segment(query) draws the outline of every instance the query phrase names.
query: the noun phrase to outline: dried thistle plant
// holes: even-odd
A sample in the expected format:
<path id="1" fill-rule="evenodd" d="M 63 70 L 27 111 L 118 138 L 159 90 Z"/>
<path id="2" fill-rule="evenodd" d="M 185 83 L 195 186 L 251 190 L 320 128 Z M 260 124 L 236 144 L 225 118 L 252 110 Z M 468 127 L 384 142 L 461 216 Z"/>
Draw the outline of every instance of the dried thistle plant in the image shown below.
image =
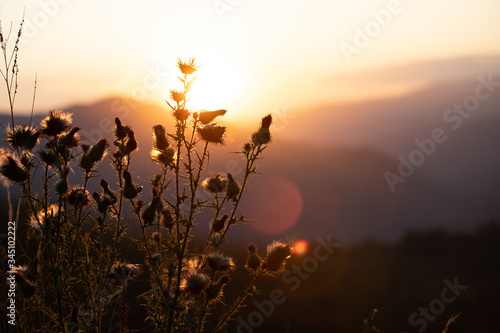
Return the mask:
<path id="1" fill-rule="evenodd" d="M 128 314 L 127 293 L 138 280 L 147 281 L 150 288 L 137 299 L 148 309 L 148 331 L 165 332 L 206 331 L 208 317 L 214 322 L 211 332 L 221 331 L 249 297 L 255 293 L 255 285 L 262 276 L 279 274 L 290 254 L 290 244 L 275 241 L 267 247 L 267 256 L 261 259 L 254 244 L 248 247 L 249 255 L 245 266 L 253 279 L 236 300 L 224 299 L 224 289 L 229 286 L 236 264 L 225 252 L 223 246 L 229 229 L 245 220 L 239 207 L 250 177 L 256 173 L 256 162 L 271 142 L 271 115 L 264 117 L 261 124 L 240 153 L 245 163 L 244 174 L 239 178 L 229 173 L 207 176 L 210 152 L 224 143 L 227 127 L 215 122 L 226 114 L 226 110 L 190 110 L 187 102 L 198 66 L 195 60 L 178 61 L 182 90 L 171 90 L 169 105 L 176 125 L 171 132 L 161 124 L 152 125 L 153 145 L 150 156 L 159 169 L 159 173 L 151 177 L 150 186 L 147 190 L 137 184 L 130 167 L 138 145 L 133 128 L 116 117 L 113 143 L 103 138 L 93 145 L 82 144 L 79 128 L 74 126 L 71 115 L 63 111 L 52 111 L 39 125 L 20 125 L 14 123 L 14 102 L 17 89 L 17 56 L 21 25 L 12 55 L 6 61 L 2 74 L 6 83 L 11 109 L 12 124 L 5 128 L 6 148 L 0 151 L 0 173 L 7 186 L 17 185 L 21 189 L 29 218 L 24 222 L 28 231 L 21 242 L 26 247 L 17 259 L 16 278 L 22 292 L 16 302 L 16 327 L 21 331 L 97 332 L 110 331 L 126 332 Z M 127 234 L 127 226 L 131 223 L 139 223 L 141 231 L 137 241 L 144 258 L 144 263 L 129 263 L 120 246 Z M 211 226 L 202 249 L 191 244 L 192 235 L 201 223 Z M 116 179 L 97 179 L 97 170 L 104 161 L 111 161 Z M 199 220 L 200 213 L 205 210 L 213 211 L 210 221 Z M 69 177 L 70 172 L 80 176 L 81 184 L 72 184 Z M 2 51 L 7 55 L 7 40 L 0 31 Z M 205 188 L 211 197 L 202 199 L 199 193 Z M 147 192 L 152 194 L 150 201 L 144 202 L 142 195 Z M 34 180 L 36 171 L 42 175 L 41 182 Z M 124 212 L 130 208 L 133 218 Z M 89 192 L 98 185 L 101 190 Z"/>

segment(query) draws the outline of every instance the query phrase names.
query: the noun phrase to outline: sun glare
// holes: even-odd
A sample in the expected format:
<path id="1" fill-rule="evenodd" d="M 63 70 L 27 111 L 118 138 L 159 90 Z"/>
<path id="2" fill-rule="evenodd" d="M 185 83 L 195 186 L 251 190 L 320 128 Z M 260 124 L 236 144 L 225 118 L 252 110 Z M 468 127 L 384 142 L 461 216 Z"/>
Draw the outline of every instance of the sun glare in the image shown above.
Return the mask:
<path id="1" fill-rule="evenodd" d="M 203 109 L 207 110 L 226 109 L 231 109 L 232 104 L 242 92 L 244 88 L 244 82 L 245 80 L 243 71 L 227 60 L 213 54 L 196 56 L 196 63 L 200 66 L 195 75 L 197 77 L 188 96 L 188 105 L 190 109 L 196 110 Z"/>

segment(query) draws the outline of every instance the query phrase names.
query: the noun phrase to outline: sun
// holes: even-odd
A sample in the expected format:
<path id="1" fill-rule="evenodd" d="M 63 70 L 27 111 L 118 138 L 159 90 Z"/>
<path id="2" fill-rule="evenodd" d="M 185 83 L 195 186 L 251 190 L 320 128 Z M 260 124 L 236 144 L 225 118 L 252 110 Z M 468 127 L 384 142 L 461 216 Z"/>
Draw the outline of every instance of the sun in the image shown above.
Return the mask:
<path id="1" fill-rule="evenodd" d="M 193 75 L 197 77 L 188 96 L 189 99 L 187 103 L 189 109 L 196 110 L 202 109 L 207 110 L 226 109 L 231 110 L 235 100 L 241 95 L 244 88 L 245 78 L 244 72 L 233 62 L 226 58 L 209 53 L 206 53 L 196 57 L 196 63 L 200 66 L 198 71 Z"/>

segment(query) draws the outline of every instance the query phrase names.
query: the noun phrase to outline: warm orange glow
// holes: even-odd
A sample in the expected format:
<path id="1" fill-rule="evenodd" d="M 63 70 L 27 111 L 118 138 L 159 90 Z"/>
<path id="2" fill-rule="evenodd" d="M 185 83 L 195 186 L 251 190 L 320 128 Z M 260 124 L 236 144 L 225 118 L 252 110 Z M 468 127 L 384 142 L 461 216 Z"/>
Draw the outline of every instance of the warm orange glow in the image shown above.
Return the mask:
<path id="1" fill-rule="evenodd" d="M 293 245 L 292 252 L 296 255 L 302 255 L 306 253 L 308 248 L 308 242 L 305 240 L 297 240 Z"/>
<path id="2" fill-rule="evenodd" d="M 238 66 L 229 62 L 229 60 L 210 53 L 204 53 L 196 56 L 196 61 L 200 66 L 198 70 L 193 76 L 197 77 L 188 96 L 188 107 L 193 110 L 206 109 L 204 110 L 230 109 L 233 114 L 234 110 L 231 106 L 232 102 L 242 93 L 246 78 L 242 71 L 235 67 Z"/>

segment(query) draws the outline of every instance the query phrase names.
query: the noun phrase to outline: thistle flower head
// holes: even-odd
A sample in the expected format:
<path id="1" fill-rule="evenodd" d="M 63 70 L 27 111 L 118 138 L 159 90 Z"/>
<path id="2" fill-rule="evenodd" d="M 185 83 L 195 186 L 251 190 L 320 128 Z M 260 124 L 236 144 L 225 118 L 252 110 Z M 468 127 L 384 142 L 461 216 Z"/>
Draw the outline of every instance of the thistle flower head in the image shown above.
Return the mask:
<path id="1" fill-rule="evenodd" d="M 268 128 L 262 128 L 252 134 L 252 141 L 255 146 L 258 146 L 270 143 L 272 139 L 270 131 Z"/>
<path id="2" fill-rule="evenodd" d="M 180 71 L 185 75 L 190 75 L 197 71 L 198 67 L 195 63 L 195 58 L 190 58 L 189 60 L 184 62 L 179 59 L 177 61 L 177 65 Z"/>
<path id="3" fill-rule="evenodd" d="M 252 141 L 255 146 L 259 146 L 265 144 L 267 144 L 271 142 L 272 138 L 269 128 L 272 123 L 272 117 L 270 114 L 264 117 L 263 117 L 261 122 L 261 126 L 258 131 L 252 134 Z"/>
<path id="4" fill-rule="evenodd" d="M 257 270 L 261 265 L 261 260 L 259 256 L 256 254 L 257 250 L 256 246 L 252 243 L 250 244 L 249 244 L 247 248 L 249 252 L 249 255 L 247 259 L 246 267 L 249 269 L 253 270 Z"/>
<path id="5" fill-rule="evenodd" d="M 186 268 L 187 268 L 189 272 L 194 272 L 198 270 L 201 265 L 201 262 L 199 257 L 193 257 L 189 259 L 188 259 L 186 263 Z"/>
<path id="6" fill-rule="evenodd" d="M 59 180 L 56 184 L 56 191 L 57 193 L 60 197 L 65 196 L 69 188 L 68 179 L 69 172 L 69 168 L 65 167 L 62 170 L 61 174 L 59 176 Z"/>
<path id="7" fill-rule="evenodd" d="M 213 121 L 216 117 L 225 115 L 227 112 L 227 110 L 221 109 L 220 110 L 212 111 L 200 111 L 198 114 L 198 118 L 201 123 L 205 125 L 206 125 Z"/>
<path id="8" fill-rule="evenodd" d="M 121 262 L 117 261 L 111 268 L 108 276 L 114 278 L 119 282 L 123 284 L 137 276 L 139 272 L 139 266 L 135 264 L 130 264 L 125 262 Z"/>
<path id="9" fill-rule="evenodd" d="M 109 144 L 106 138 L 100 140 L 94 145 L 90 149 L 84 150 L 84 151 L 80 160 L 80 166 L 84 171 L 89 172 L 96 166 L 96 164 L 102 160 L 109 145 Z"/>
<path id="10" fill-rule="evenodd" d="M 228 182 L 226 191 L 228 198 L 234 200 L 232 201 L 236 201 L 239 193 L 240 193 L 240 187 L 237 181 L 236 182 L 230 173 L 228 173 Z"/>
<path id="11" fill-rule="evenodd" d="M 251 152 L 252 146 L 251 144 L 247 142 L 247 144 L 246 142 L 243 148 L 243 152 L 247 155 Z"/>
<path id="12" fill-rule="evenodd" d="M 127 135 L 128 138 L 123 150 L 122 149 L 122 154 L 127 155 L 136 150 L 138 146 L 135 138 L 135 134 L 133 130 L 129 130 L 129 131 Z"/>
<path id="13" fill-rule="evenodd" d="M 173 222 L 174 220 L 171 211 L 168 209 L 166 208 L 161 211 L 161 223 L 165 228 L 170 229 L 172 228 L 174 224 Z"/>
<path id="14" fill-rule="evenodd" d="M 59 141 L 59 145 L 60 145 L 66 148 L 74 148 L 78 146 L 78 145 L 81 141 L 81 139 L 77 132 L 81 129 L 78 127 L 73 127 L 70 131 L 60 136 Z"/>
<path id="15" fill-rule="evenodd" d="M 99 183 L 105 194 L 106 193 L 110 193 L 111 191 L 109 187 L 109 185 L 108 183 L 105 179 L 101 178 L 100 183 Z"/>
<path id="16" fill-rule="evenodd" d="M 190 114 L 190 113 L 187 109 L 181 108 L 174 110 L 173 115 L 174 113 L 174 117 L 179 121 L 184 121 L 188 119 Z"/>
<path id="17" fill-rule="evenodd" d="M 124 197 L 128 199 L 132 199 L 136 197 L 142 190 L 142 186 L 138 186 L 134 185 L 132 181 L 132 177 L 129 171 L 125 170 L 123 172 L 123 176 L 125 183 L 123 189 L 123 193 Z"/>
<path id="18" fill-rule="evenodd" d="M 76 208 L 86 206 L 90 204 L 90 197 L 88 192 L 86 189 L 85 191 L 83 187 L 77 187 L 70 190 L 70 194 L 68 196 L 68 203 Z"/>
<path id="19" fill-rule="evenodd" d="M 165 129 L 162 125 L 156 125 L 153 127 L 154 147 L 159 150 L 163 150 L 167 149 L 170 145 L 167 138 L 166 134 Z"/>
<path id="20" fill-rule="evenodd" d="M 101 195 L 96 192 L 93 192 L 92 196 L 93 198 L 96 202 L 98 210 L 100 213 L 105 214 L 109 206 L 113 204 L 112 203 L 111 201 L 106 199 L 106 196 L 101 197 Z"/>
<path id="21" fill-rule="evenodd" d="M 171 99 L 175 101 L 177 104 L 181 104 L 182 102 L 186 100 L 186 93 L 184 92 L 178 91 L 173 89 L 170 91 L 171 97 Z"/>
<path id="22" fill-rule="evenodd" d="M 286 259 L 290 258 L 291 250 L 290 245 L 282 242 L 276 241 L 272 241 L 274 242 L 267 246 L 267 257 L 266 259 L 267 269 L 274 272 L 280 270 L 282 266 Z"/>
<path id="23" fill-rule="evenodd" d="M 230 279 L 228 275 L 223 275 L 219 280 L 207 289 L 206 294 L 208 299 L 213 299 L 218 297 L 221 293 L 222 287 L 230 281 Z"/>
<path id="24" fill-rule="evenodd" d="M 26 266 L 18 265 L 20 266 L 16 266 L 11 269 L 11 271 L 16 271 L 14 272 L 20 273 L 24 275 L 25 275 L 28 270 L 28 266 Z"/>
<path id="25" fill-rule="evenodd" d="M 122 125 L 121 121 L 117 116 L 115 119 L 115 123 L 114 136 L 115 136 L 117 140 L 121 140 L 125 138 L 128 134 L 130 130 L 130 127 L 126 125 Z"/>
<path id="26" fill-rule="evenodd" d="M 45 151 L 43 150 L 39 152 L 39 155 L 41 160 L 45 165 L 49 167 L 55 165 L 55 164 L 57 161 L 57 157 L 54 153 L 50 151 Z"/>
<path id="27" fill-rule="evenodd" d="M 217 271 L 223 271 L 231 269 L 235 266 L 234 265 L 232 258 L 225 255 L 219 252 L 214 252 L 210 254 L 206 257 L 207 266 L 208 265 L 212 270 Z"/>
<path id="28" fill-rule="evenodd" d="M 9 186 L 13 182 L 20 183 L 24 181 L 29 177 L 25 170 L 21 167 L 13 156 L 6 152 L 2 149 L 0 149 L 0 175 L 2 176 L 5 186 Z"/>
<path id="29" fill-rule="evenodd" d="M 30 220 L 30 225 L 33 230 L 40 231 L 45 230 L 43 229 L 52 224 L 52 222 L 57 222 L 59 215 L 59 207 L 54 204 L 47 207 L 47 211 L 43 210 L 39 211 L 36 216 L 32 216 Z"/>
<path id="30" fill-rule="evenodd" d="M 220 219 L 215 219 L 213 223 L 212 224 L 211 228 L 213 232 L 217 233 L 221 232 L 224 228 L 229 217 L 229 216 L 230 215 L 226 214 Z"/>
<path id="31" fill-rule="evenodd" d="M 72 125 L 72 118 L 71 114 L 60 111 L 52 110 L 47 117 L 42 120 L 41 125 L 41 133 L 46 136 L 54 137 L 70 129 Z"/>
<path id="32" fill-rule="evenodd" d="M 209 280 L 208 276 L 204 274 L 200 273 L 196 271 L 190 271 L 184 279 L 182 280 L 181 285 L 182 290 L 193 294 L 197 294 L 201 293 L 201 292 L 207 284 Z"/>
<path id="33" fill-rule="evenodd" d="M 223 144 L 224 142 L 223 138 L 224 138 L 226 127 L 214 123 L 210 123 L 210 124 L 204 126 L 200 128 L 197 128 L 197 132 L 198 132 L 202 140 L 203 140 L 210 143 L 217 144 Z"/>
<path id="34" fill-rule="evenodd" d="M 257 249 L 255 244 L 251 243 L 247 246 L 247 250 L 250 252 L 248 253 L 255 253 Z"/>
<path id="35" fill-rule="evenodd" d="M 109 145 L 109 144 L 106 138 L 99 140 L 95 145 L 91 147 L 88 153 L 89 158 L 91 162 L 96 163 L 100 161 L 101 161 L 105 154 L 106 150 Z"/>
<path id="36" fill-rule="evenodd" d="M 226 178 L 220 174 L 216 174 L 216 175 L 207 178 L 203 181 L 202 186 L 206 188 L 209 191 L 213 193 L 219 193 L 224 191 L 226 187 L 228 182 Z"/>
<path id="37" fill-rule="evenodd" d="M 261 128 L 265 128 L 269 129 L 269 128 L 272 123 L 272 116 L 273 115 L 269 114 L 268 115 L 262 118 L 261 124 Z"/>
<path id="38" fill-rule="evenodd" d="M 41 134 L 41 133 L 31 126 L 27 126 L 15 125 L 16 126 L 6 128 L 6 144 L 13 149 L 19 149 L 23 151 L 31 151 L 36 145 Z"/>
<path id="39" fill-rule="evenodd" d="M 117 202 L 118 199 L 117 198 L 115 193 L 109 188 L 109 184 L 108 183 L 105 179 L 101 179 L 100 181 L 100 185 L 103 190 L 103 202 L 104 202 L 109 205 L 111 205 Z"/>
<path id="40" fill-rule="evenodd" d="M 160 163 L 167 166 L 172 165 L 173 165 L 176 159 L 176 155 L 177 155 L 174 148 L 168 148 L 164 150 L 159 150 L 155 148 L 151 151 L 150 155 L 152 160 L 158 163 Z"/>
<path id="41" fill-rule="evenodd" d="M 149 206 L 145 209 L 142 215 L 143 221 L 146 226 L 151 225 L 153 222 L 156 216 L 156 212 L 160 209 L 161 209 L 161 198 L 158 196 L 154 196 L 156 197 L 153 197 L 151 202 Z"/>

